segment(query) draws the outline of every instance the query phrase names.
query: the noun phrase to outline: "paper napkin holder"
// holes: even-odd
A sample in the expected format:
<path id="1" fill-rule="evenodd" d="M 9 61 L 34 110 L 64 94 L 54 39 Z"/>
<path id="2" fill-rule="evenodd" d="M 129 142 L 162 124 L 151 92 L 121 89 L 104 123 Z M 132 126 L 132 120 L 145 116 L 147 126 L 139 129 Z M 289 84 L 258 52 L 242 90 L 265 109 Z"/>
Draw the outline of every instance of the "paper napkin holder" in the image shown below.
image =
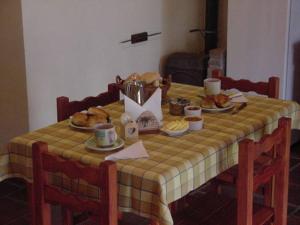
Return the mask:
<path id="1" fill-rule="evenodd" d="M 139 132 L 140 134 L 145 133 L 157 133 L 159 130 L 160 126 L 162 123 L 163 116 L 161 106 L 161 90 L 162 89 L 158 88 L 157 89 L 149 99 L 142 106 L 138 104 L 134 101 L 125 95 L 124 97 L 125 111 L 126 114 L 130 115 L 131 119 L 137 123 Z"/>
<path id="2" fill-rule="evenodd" d="M 160 128 L 158 119 L 155 116 L 151 111 L 145 111 L 137 118 L 136 122 L 138 126 L 139 133 L 141 134 L 158 133 Z"/>

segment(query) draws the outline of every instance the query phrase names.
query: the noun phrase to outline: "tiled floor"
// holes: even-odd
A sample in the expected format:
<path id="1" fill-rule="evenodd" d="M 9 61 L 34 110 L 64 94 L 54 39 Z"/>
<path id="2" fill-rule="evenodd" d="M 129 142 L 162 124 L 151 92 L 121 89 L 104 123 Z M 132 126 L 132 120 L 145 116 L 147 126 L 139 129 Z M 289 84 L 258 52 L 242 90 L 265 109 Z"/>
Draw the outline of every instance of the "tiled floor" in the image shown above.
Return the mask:
<path id="1" fill-rule="evenodd" d="M 27 208 L 26 193 L 26 188 L 23 182 L 17 179 L 10 179 L 0 183 L 0 225 L 28 225 L 29 223 L 30 214 Z M 289 210 L 288 225 L 300 225 L 300 144 L 299 144 L 292 147 L 290 165 L 290 172 L 289 195 Z"/>

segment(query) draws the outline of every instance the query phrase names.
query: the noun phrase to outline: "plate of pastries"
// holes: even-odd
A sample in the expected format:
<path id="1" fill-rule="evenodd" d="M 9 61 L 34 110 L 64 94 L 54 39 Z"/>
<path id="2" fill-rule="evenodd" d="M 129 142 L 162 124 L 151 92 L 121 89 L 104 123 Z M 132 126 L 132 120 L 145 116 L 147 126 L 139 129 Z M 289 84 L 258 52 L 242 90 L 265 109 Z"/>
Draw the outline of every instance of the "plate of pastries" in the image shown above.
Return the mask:
<path id="1" fill-rule="evenodd" d="M 211 112 L 220 112 L 228 110 L 234 107 L 234 105 L 230 100 L 229 96 L 228 96 L 224 94 L 220 94 L 212 96 L 207 96 L 203 98 L 201 102 L 201 106 L 204 111 Z"/>
<path id="2" fill-rule="evenodd" d="M 103 108 L 99 107 L 89 107 L 87 111 L 77 112 L 71 116 L 69 121 L 69 125 L 74 128 L 86 130 L 93 130 L 96 126 L 100 124 L 109 122 L 110 121 L 110 117 L 109 113 L 104 110 Z"/>

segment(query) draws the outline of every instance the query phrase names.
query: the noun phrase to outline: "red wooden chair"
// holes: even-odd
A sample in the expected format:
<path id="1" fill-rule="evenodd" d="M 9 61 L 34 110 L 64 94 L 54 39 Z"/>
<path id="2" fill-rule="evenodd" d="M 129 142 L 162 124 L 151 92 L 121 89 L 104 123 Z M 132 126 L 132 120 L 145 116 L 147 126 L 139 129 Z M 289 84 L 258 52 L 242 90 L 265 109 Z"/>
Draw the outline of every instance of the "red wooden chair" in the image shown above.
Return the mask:
<path id="1" fill-rule="evenodd" d="M 265 95 L 271 98 L 279 98 L 279 78 L 277 77 L 270 77 L 268 81 L 269 82 L 257 82 L 257 83 L 242 79 L 243 80 L 235 80 L 229 77 L 227 77 L 223 76 L 221 71 L 219 70 L 213 70 L 212 75 L 213 78 L 217 78 L 221 80 L 221 89 L 225 90 L 234 88 L 239 90 L 243 92 L 255 91 L 258 95 L 259 94 Z M 235 183 L 236 181 L 237 176 L 237 172 L 236 168 L 232 168 L 218 175 L 214 181 L 213 182 L 216 187 L 219 188 L 220 184 L 220 183 L 224 182 L 229 183 Z M 261 158 L 261 163 L 263 163 L 265 158 Z"/>
<path id="2" fill-rule="evenodd" d="M 102 106 L 106 105 L 119 100 L 120 97 L 119 93 L 119 89 L 117 85 L 115 84 L 109 84 L 108 87 L 108 91 L 100 94 L 98 96 L 92 97 L 87 97 L 84 99 L 80 101 L 69 101 L 69 98 L 64 96 L 59 97 L 56 99 L 57 105 L 57 122 L 67 119 L 76 112 L 80 112 L 80 111 L 88 109 L 89 107 L 101 105 Z"/>
<path id="3" fill-rule="evenodd" d="M 291 131 L 291 120 L 287 118 L 281 118 L 277 129 L 270 135 L 265 135 L 258 143 L 248 139 L 242 140 L 239 144 L 239 155 L 237 188 L 237 200 L 232 199 L 213 193 L 205 194 L 198 192 L 190 199 L 190 206 L 186 211 L 176 218 L 174 224 L 187 225 L 264 225 L 262 224 L 287 225 L 287 219 L 288 189 L 290 143 Z M 274 189 L 268 189 L 264 196 L 262 203 L 254 203 L 254 192 L 262 185 L 267 185 L 271 188 L 274 183 Z M 269 156 L 269 162 L 261 167 L 256 167 L 255 162 L 262 156 Z"/>
<path id="4" fill-rule="evenodd" d="M 256 92 L 258 94 L 265 95 L 271 98 L 279 98 L 279 81 L 280 83 L 279 77 L 270 77 L 268 81 L 269 82 L 259 82 L 255 83 L 245 79 L 237 80 L 231 79 L 233 78 L 223 76 L 221 71 L 219 70 L 213 70 L 212 72 L 212 76 L 213 78 L 217 78 L 221 80 L 221 89 L 225 90 L 234 88 L 239 90 L 243 92 L 247 92 L 252 91 Z"/>
<path id="5" fill-rule="evenodd" d="M 33 215 L 35 215 L 36 220 L 36 224 L 43 225 L 51 225 L 51 219 L 50 204 L 59 204 L 66 208 L 64 219 L 64 225 L 72 225 L 72 218 L 69 209 L 79 212 L 87 211 L 94 215 L 98 215 L 100 219 L 99 225 L 118 225 L 117 190 L 117 171 L 116 164 L 111 161 L 105 161 L 97 168 L 84 166 L 74 161 L 62 159 L 63 158 L 48 153 L 48 148 L 46 143 L 40 142 L 33 143 L 33 177 L 34 181 L 33 186 L 33 193 L 35 202 Z M 59 172 L 64 174 L 73 179 L 83 179 L 88 183 L 99 187 L 100 191 L 100 201 L 84 199 L 76 193 L 71 192 L 65 193 L 60 189 L 48 183 L 48 172 L 58 173 Z"/>
<path id="6" fill-rule="evenodd" d="M 146 220 L 140 217 L 128 216 L 118 222 L 118 218 L 122 218 L 122 214 L 118 210 L 117 199 L 118 195 L 117 174 L 117 167 L 115 162 L 111 161 L 105 161 L 100 164 L 99 167 L 85 166 L 78 162 L 73 160 L 63 159 L 62 157 L 54 155 L 48 152 L 48 145 L 43 142 L 37 142 L 33 144 L 33 198 L 34 202 L 32 215 L 36 225 L 51 225 L 51 215 L 50 204 L 56 204 L 61 205 L 63 210 L 63 225 L 73 225 L 73 212 L 84 212 L 91 217 L 88 224 L 109 225 L 131 225 L 138 221 L 143 221 L 143 225 L 156 224 L 155 221 Z M 78 183 L 79 179 L 84 181 L 99 188 L 99 199 L 92 199 L 81 195 Z M 49 182 L 49 172 L 54 173 L 59 173 L 67 177 L 71 180 L 71 189 L 67 191 Z M 137 220 L 134 222 L 133 218 Z"/>

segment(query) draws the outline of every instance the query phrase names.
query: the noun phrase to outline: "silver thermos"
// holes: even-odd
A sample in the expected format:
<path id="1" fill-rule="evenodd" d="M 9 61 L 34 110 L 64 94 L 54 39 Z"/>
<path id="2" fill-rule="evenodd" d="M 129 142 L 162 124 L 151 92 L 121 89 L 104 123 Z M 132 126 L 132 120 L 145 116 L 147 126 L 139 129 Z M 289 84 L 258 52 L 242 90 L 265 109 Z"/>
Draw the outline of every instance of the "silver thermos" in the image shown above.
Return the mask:
<path id="1" fill-rule="evenodd" d="M 139 80 L 129 80 L 124 82 L 124 91 L 126 96 L 127 96 L 136 102 L 140 105 L 143 105 L 145 100 L 144 91 L 144 82 Z"/>

